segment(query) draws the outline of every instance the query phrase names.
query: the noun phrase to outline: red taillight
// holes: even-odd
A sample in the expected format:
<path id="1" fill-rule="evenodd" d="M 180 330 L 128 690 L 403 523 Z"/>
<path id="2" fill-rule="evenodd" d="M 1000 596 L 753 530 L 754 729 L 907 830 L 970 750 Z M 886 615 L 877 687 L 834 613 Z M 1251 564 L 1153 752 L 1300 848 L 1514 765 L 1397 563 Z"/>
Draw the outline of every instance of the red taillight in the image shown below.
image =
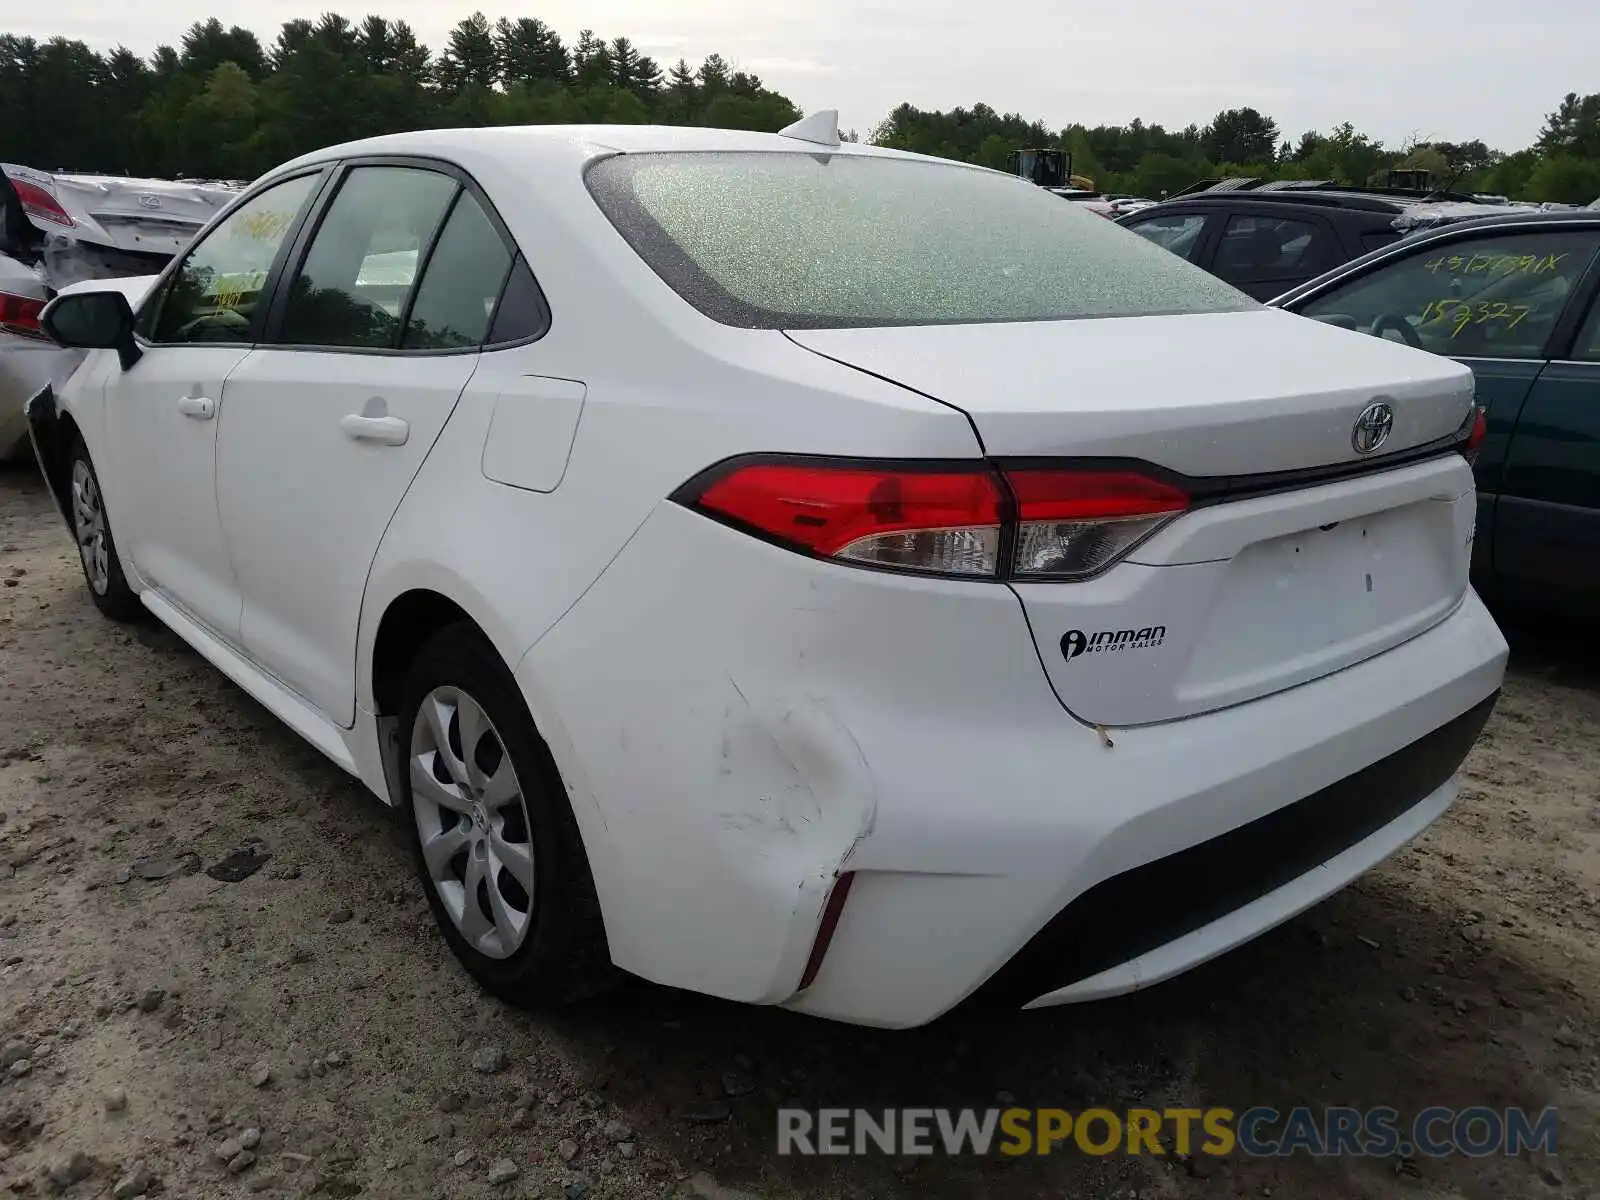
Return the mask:
<path id="1" fill-rule="evenodd" d="M 890 569 L 966 577 L 1083 578 L 1105 569 L 1161 524 L 1189 506 L 1186 494 L 1172 486 L 1133 471 L 1017 468 L 997 473 L 982 465 L 898 464 L 872 467 L 848 462 L 766 462 L 740 464 L 714 474 L 709 483 L 689 485 L 677 498 L 690 506 L 788 545 L 821 556 Z"/>
<path id="2" fill-rule="evenodd" d="M 983 469 L 957 470 L 883 469 L 841 465 L 767 464 L 740 467 L 711 484 L 698 498 L 699 507 L 820 555 L 881 566 L 962 575 L 994 575 L 999 545 L 1002 496 L 991 474 Z"/>
<path id="3" fill-rule="evenodd" d="M 12 178 L 10 183 L 23 210 L 30 215 L 39 219 L 67 227 L 72 227 L 76 224 L 54 196 L 42 186 L 25 180 Z"/>
<path id="4" fill-rule="evenodd" d="M 1183 511 L 1188 505 L 1188 495 L 1169 484 L 1129 471 L 1026 469 L 1005 472 L 1018 504 L 1019 520 L 1086 520 L 1140 517 Z"/>
<path id="5" fill-rule="evenodd" d="M 40 327 L 39 319 L 46 302 L 37 299 L 0 292 L 0 332 L 42 339 L 46 336 Z"/>

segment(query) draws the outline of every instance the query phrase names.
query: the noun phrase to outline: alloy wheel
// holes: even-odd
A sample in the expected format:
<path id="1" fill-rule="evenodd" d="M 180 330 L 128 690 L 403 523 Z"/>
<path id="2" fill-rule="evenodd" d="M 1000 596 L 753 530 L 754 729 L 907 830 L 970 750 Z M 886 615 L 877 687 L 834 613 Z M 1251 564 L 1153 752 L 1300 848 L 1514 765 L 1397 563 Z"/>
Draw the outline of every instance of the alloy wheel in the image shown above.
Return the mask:
<path id="1" fill-rule="evenodd" d="M 535 890 L 535 866 L 531 827 L 522 787 L 504 742 L 482 707 L 467 693 L 453 686 L 438 686 L 425 696 L 412 727 L 408 760 L 413 812 L 427 874 L 455 928 L 473 949 L 492 959 L 509 958 L 522 945 L 532 924 Z"/>

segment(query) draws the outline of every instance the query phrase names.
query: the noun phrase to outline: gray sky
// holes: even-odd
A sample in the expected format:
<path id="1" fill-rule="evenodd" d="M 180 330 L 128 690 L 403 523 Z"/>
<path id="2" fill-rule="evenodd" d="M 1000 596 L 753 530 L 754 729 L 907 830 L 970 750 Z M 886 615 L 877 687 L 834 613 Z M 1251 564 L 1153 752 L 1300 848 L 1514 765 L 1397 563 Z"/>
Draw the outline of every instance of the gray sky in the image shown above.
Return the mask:
<path id="1" fill-rule="evenodd" d="M 931 109 L 983 102 L 1051 125 L 1125 123 L 1134 117 L 1175 128 L 1205 122 L 1221 108 L 1251 105 L 1276 119 L 1287 137 L 1347 121 L 1393 145 L 1415 136 L 1444 140 L 1481 139 L 1508 151 L 1526 146 L 1564 93 L 1600 91 L 1600 3 L 1582 0 L 1231 0 L 1226 4 L 1162 0 L 987 0 L 956 5 L 944 0 L 817 0 L 806 6 L 761 0 L 537 0 L 525 7 L 483 5 L 489 17 L 538 15 L 570 42 L 584 25 L 606 38 L 624 34 L 665 64 L 682 55 L 694 63 L 711 50 L 758 74 L 807 110 L 836 106 L 843 125 L 865 133 L 900 101 Z M 142 54 L 179 38 L 190 22 L 213 15 L 253 27 L 269 45 L 283 20 L 333 9 L 355 20 L 370 10 L 407 21 L 437 50 L 450 26 L 478 6 L 473 0 L 262 0 L 232 9 L 213 0 L 161 0 L 155 5 L 106 5 L 103 0 L 0 1 L 0 31 L 81 38 L 104 50 L 121 41 Z"/>

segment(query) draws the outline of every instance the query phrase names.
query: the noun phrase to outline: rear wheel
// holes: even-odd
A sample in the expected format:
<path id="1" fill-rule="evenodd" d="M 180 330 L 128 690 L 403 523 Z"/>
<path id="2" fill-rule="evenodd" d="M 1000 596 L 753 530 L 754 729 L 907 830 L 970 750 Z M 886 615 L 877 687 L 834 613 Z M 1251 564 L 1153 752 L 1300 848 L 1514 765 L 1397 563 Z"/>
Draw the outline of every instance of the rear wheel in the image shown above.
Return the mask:
<path id="1" fill-rule="evenodd" d="M 86 447 L 80 438 L 76 438 L 69 452 L 68 475 L 73 529 L 91 598 L 102 614 L 117 621 L 131 621 L 142 615 L 143 609 L 136 594 L 127 583 L 118 555 L 99 481 Z"/>
<path id="2" fill-rule="evenodd" d="M 471 627 L 453 625 L 425 643 L 408 672 L 400 721 L 405 755 L 402 805 L 411 837 L 416 868 L 436 920 L 456 957 L 489 990 L 513 1004 L 560 1005 L 602 989 L 613 976 L 593 884 L 579 833 L 554 768 L 507 669 L 487 642 Z"/>

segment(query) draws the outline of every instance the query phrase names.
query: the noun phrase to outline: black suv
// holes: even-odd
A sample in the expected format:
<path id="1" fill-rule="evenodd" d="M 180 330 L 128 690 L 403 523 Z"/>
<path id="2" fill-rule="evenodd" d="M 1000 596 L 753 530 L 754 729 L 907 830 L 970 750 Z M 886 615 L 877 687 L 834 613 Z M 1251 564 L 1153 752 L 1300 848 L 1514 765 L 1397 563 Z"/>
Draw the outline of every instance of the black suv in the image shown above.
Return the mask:
<path id="1" fill-rule="evenodd" d="M 1436 191 L 1344 188 L 1330 183 L 1266 184 L 1246 188 L 1228 180 L 1119 218 L 1119 223 L 1178 254 L 1257 299 L 1268 300 L 1354 258 L 1395 241 L 1412 230 L 1468 217 L 1505 213 L 1506 207 L 1476 203 L 1471 196 Z"/>

